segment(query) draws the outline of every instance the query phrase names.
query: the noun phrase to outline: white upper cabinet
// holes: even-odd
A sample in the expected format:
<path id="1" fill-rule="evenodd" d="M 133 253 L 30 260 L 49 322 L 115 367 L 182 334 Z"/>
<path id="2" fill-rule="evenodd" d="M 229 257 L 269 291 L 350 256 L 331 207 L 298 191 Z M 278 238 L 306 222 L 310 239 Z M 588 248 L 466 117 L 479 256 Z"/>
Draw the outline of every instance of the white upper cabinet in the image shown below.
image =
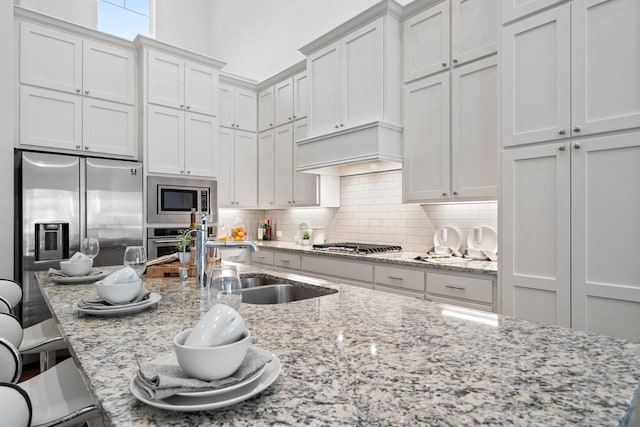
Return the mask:
<path id="1" fill-rule="evenodd" d="M 456 66 L 497 52 L 498 0 L 451 0 L 451 21 L 452 25 L 451 38 L 451 45 L 452 65 Z"/>
<path id="2" fill-rule="evenodd" d="M 342 84 L 340 50 L 340 43 L 335 43 L 308 57 L 308 71 L 310 78 L 310 113 L 313 132 L 320 134 L 329 132 L 338 127 L 342 118 Z"/>
<path id="3" fill-rule="evenodd" d="M 220 126 L 249 131 L 256 132 L 257 128 L 257 92 L 240 87 L 236 87 L 226 84 L 221 83 L 219 89 L 220 113 Z"/>
<path id="4" fill-rule="evenodd" d="M 293 76 L 293 84 L 294 92 L 293 104 L 294 102 L 293 111 L 293 115 L 294 119 L 299 119 L 307 117 L 309 106 L 309 93 L 307 72 L 303 71 Z"/>
<path id="5" fill-rule="evenodd" d="M 404 78 L 406 82 L 448 69 L 450 65 L 450 30 L 449 1 L 447 0 L 404 21 Z"/>
<path id="6" fill-rule="evenodd" d="M 220 149 L 218 155 L 220 159 L 220 175 L 218 179 L 218 201 L 219 207 L 254 208 L 258 207 L 258 167 L 258 141 L 255 133 L 227 128 L 221 126 L 219 130 Z"/>
<path id="7" fill-rule="evenodd" d="M 571 63 L 570 40 L 570 7 L 568 4 L 505 27 L 502 32 L 502 104 L 503 146 L 509 146 L 567 138 L 571 135 L 570 122 L 570 71 Z"/>
<path id="8" fill-rule="evenodd" d="M 560 6 L 507 26 L 503 30 L 503 89 L 503 145 L 508 146 L 554 140 L 636 127 L 640 127 L 640 86 L 637 79 L 640 74 L 640 38 L 636 35 L 640 22 L 640 3 L 634 0 L 586 0 Z"/>
<path id="9" fill-rule="evenodd" d="M 148 55 L 147 87 L 148 93 L 148 102 L 203 114 L 218 115 L 218 89 L 219 73 L 217 69 L 190 62 L 178 57 L 149 50 Z"/>
<path id="10" fill-rule="evenodd" d="M 552 6 L 566 1 L 568 0 L 502 0 L 502 22 L 507 23 Z"/>
<path id="11" fill-rule="evenodd" d="M 294 92 L 293 79 L 290 78 L 278 83 L 274 87 L 274 95 L 275 103 L 274 116 L 275 126 L 279 126 L 283 124 L 291 122 L 293 119 L 293 106 Z"/>
<path id="12" fill-rule="evenodd" d="M 276 206 L 285 207 L 292 207 L 294 203 L 293 194 L 293 177 L 294 173 L 293 160 L 294 145 L 293 124 L 286 124 L 275 129 L 274 175 L 275 189 L 275 202 Z"/>
<path id="13" fill-rule="evenodd" d="M 261 132 L 273 128 L 274 124 L 274 87 L 272 86 L 266 89 L 265 89 L 258 94 L 258 131 Z"/>
<path id="14" fill-rule="evenodd" d="M 92 97 L 134 105 L 137 94 L 135 82 L 135 56 L 134 52 L 86 40 L 83 43 L 83 94 Z"/>
<path id="15" fill-rule="evenodd" d="M 582 0 L 571 3 L 572 13 L 572 34 L 571 43 L 572 71 L 571 75 L 572 95 L 572 131 L 574 135 L 599 133 L 613 130 L 640 127 L 640 36 L 638 32 L 640 25 L 640 3 L 636 0 Z"/>
<path id="16" fill-rule="evenodd" d="M 275 171 L 274 168 L 274 130 L 272 129 L 258 133 L 258 196 L 259 206 L 266 209 L 272 209 L 275 203 L 274 184 Z"/>

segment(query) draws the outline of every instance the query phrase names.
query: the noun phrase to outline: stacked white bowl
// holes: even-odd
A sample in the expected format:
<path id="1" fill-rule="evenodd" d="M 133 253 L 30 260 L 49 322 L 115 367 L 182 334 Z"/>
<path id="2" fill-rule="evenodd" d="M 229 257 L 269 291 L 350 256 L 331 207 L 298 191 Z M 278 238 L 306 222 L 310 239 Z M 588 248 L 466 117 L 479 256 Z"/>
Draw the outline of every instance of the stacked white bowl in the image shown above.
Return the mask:
<path id="1" fill-rule="evenodd" d="M 136 297 L 141 288 L 142 283 L 136 272 L 130 267 L 125 267 L 96 282 L 95 285 L 98 296 L 113 304 L 121 304 L 129 302 Z"/>

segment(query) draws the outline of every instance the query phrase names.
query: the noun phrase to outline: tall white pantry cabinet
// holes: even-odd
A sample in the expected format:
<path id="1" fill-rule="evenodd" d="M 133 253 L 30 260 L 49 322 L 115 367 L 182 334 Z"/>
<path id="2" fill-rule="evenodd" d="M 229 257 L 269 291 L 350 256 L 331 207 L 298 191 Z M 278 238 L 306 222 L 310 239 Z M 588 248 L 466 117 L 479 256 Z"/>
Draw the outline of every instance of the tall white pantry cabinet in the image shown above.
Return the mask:
<path id="1" fill-rule="evenodd" d="M 502 125 L 501 256 L 502 310 L 507 315 L 640 341 L 640 263 L 635 259 L 640 250 L 640 145 L 640 9 L 638 0 L 584 0 L 569 2 L 535 1 L 545 9 L 512 11 L 512 0 L 503 0 L 503 22 L 509 21 L 502 29 L 501 65 L 502 75 Z"/>

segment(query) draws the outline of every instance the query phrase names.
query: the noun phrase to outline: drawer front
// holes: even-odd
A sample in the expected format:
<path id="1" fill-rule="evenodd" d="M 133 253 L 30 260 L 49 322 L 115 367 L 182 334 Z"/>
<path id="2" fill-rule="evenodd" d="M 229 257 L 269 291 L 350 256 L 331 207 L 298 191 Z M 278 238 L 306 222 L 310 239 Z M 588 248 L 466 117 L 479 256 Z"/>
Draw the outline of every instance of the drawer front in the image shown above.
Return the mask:
<path id="1" fill-rule="evenodd" d="M 259 264 L 268 265 L 272 266 L 274 262 L 274 253 L 270 251 L 261 250 L 251 253 L 251 258 L 252 264 Z"/>
<path id="2" fill-rule="evenodd" d="M 425 272 L 413 270 L 390 267 L 380 266 L 375 265 L 375 283 L 378 284 L 413 290 L 414 291 L 425 292 Z"/>
<path id="3" fill-rule="evenodd" d="M 490 279 L 484 279 L 460 276 L 427 272 L 427 282 L 426 286 L 428 297 L 431 293 L 454 298 L 458 298 L 481 302 L 489 304 L 493 304 L 493 281 Z"/>
<path id="4" fill-rule="evenodd" d="M 421 299 L 425 299 L 425 295 L 424 292 L 417 292 L 389 287 L 382 285 L 376 284 L 374 288 L 377 291 L 390 293 L 395 295 L 399 295 Z"/>
<path id="5" fill-rule="evenodd" d="M 290 269 L 299 270 L 300 268 L 300 257 L 301 256 L 287 253 L 275 253 L 274 258 L 274 266 L 282 268 L 286 268 Z"/>
<path id="6" fill-rule="evenodd" d="M 481 311 L 489 312 L 493 312 L 493 308 L 492 305 L 487 305 L 465 301 L 447 298 L 434 295 L 428 295 L 427 299 L 435 302 L 462 307 L 468 308 Z"/>
<path id="7" fill-rule="evenodd" d="M 346 261 L 324 257 L 302 256 L 302 271 L 320 274 L 324 276 L 328 276 L 339 277 L 364 282 L 373 282 L 373 265 L 369 264 L 352 261 Z"/>

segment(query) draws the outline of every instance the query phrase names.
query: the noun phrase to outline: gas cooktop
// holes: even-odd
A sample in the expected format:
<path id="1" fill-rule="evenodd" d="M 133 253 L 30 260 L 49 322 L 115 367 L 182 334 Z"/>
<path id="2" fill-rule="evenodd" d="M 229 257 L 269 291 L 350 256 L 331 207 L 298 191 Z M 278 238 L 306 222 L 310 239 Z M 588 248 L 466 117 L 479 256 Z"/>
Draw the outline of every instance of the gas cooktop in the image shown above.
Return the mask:
<path id="1" fill-rule="evenodd" d="M 321 251 L 343 253 L 366 254 L 380 253 L 396 251 L 400 251 L 402 250 L 401 246 L 378 244 L 369 244 L 359 243 L 345 242 L 343 243 L 332 243 L 313 245 L 313 249 Z"/>

